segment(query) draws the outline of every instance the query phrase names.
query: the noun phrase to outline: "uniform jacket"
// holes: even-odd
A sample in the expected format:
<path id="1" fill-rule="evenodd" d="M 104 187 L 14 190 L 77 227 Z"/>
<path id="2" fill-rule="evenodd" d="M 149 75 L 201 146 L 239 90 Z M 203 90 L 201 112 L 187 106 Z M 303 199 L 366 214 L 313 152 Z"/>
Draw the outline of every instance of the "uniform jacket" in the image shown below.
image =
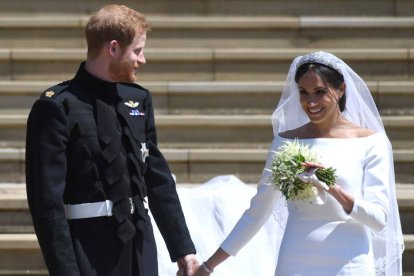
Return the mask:
<path id="1" fill-rule="evenodd" d="M 36 234 L 47 266 L 51 275 L 156 275 L 156 248 L 150 220 L 143 203 L 147 195 L 149 207 L 165 241 L 172 261 L 176 261 L 179 257 L 196 252 L 189 234 L 171 173 L 165 159 L 158 148 L 151 95 L 149 91 L 135 84 L 111 83 L 98 79 L 87 72 L 82 63 L 74 79 L 47 89 L 33 106 L 28 119 L 26 145 L 26 180 L 28 201 Z M 64 204 L 77 204 L 103 201 L 110 198 L 114 203 L 114 216 L 71 220 L 66 219 Z M 131 215 L 129 198 L 133 198 L 135 213 Z"/>

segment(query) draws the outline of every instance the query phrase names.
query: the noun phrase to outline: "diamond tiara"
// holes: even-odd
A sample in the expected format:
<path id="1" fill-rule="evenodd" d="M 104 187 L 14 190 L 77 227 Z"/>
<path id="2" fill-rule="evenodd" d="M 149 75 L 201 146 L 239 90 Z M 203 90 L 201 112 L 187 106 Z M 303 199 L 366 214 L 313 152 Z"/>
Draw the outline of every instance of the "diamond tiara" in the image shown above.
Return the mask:
<path id="1" fill-rule="evenodd" d="M 299 61 L 296 68 L 297 69 L 304 64 L 312 63 L 316 63 L 324 65 L 329 67 L 335 70 L 340 73 L 339 64 L 340 59 L 333 55 L 329 53 L 321 51 L 317 52 L 315 52 L 302 56 Z"/>

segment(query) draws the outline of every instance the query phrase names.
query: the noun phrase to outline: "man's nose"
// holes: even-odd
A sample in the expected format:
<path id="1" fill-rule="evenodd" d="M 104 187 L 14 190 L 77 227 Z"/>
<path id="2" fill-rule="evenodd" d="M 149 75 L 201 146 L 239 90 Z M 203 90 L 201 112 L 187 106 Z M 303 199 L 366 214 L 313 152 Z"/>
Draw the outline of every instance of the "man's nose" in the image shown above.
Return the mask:
<path id="1" fill-rule="evenodd" d="M 143 53 L 141 54 L 140 54 L 138 58 L 138 62 L 141 64 L 146 64 L 146 59 Z"/>

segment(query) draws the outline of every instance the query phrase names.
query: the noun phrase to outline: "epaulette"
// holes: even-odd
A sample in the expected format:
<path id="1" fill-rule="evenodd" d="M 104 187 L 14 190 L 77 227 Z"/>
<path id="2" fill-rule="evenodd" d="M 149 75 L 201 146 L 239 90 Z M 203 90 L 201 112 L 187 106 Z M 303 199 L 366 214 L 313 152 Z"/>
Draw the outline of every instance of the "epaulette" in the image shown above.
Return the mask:
<path id="1" fill-rule="evenodd" d="M 56 97 L 56 96 L 67 88 L 68 88 L 70 84 L 70 80 L 68 80 L 53 86 L 47 89 L 41 94 L 41 98 L 52 98 Z"/>

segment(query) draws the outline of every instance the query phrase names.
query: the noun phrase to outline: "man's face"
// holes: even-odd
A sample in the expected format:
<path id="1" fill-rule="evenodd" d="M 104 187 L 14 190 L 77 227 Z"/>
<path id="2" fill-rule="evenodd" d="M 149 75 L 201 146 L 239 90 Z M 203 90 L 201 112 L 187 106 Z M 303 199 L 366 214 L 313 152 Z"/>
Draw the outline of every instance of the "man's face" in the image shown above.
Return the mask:
<path id="1" fill-rule="evenodd" d="M 115 54 L 113 60 L 110 64 L 109 69 L 109 73 L 113 82 L 136 82 L 136 74 L 139 66 L 146 63 L 146 60 L 144 56 L 144 49 L 146 41 L 146 32 L 137 32 L 133 42 L 124 49 L 118 48 L 119 53 Z"/>

